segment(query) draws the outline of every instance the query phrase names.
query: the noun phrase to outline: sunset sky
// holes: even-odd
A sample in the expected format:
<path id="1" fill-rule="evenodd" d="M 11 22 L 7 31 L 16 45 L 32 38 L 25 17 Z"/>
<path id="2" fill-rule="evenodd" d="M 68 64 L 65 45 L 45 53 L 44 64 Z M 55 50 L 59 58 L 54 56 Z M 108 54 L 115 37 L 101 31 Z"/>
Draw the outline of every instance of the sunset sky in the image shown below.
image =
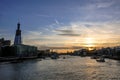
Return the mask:
<path id="1" fill-rule="evenodd" d="M 119 46 L 120 44 L 120 0 L 0 0 L 0 38 L 4 37 L 5 39 L 9 39 L 13 42 L 15 35 L 15 29 L 16 31 L 18 21 L 19 21 L 21 25 L 22 35 L 22 40 L 24 44 L 35 45 L 41 48 L 50 47 L 77 47 L 81 46 L 86 47 L 93 47 L 98 46 L 96 47 L 103 46 Z"/>

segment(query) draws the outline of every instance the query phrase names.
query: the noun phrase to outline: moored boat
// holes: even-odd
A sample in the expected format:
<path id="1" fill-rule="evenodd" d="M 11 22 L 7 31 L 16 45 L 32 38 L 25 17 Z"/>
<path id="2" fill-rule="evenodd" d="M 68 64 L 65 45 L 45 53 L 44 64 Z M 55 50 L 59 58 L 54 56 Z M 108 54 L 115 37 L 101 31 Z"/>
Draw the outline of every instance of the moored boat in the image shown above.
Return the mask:
<path id="1" fill-rule="evenodd" d="M 101 58 L 95 60 L 98 62 L 105 62 L 105 60 L 102 56 Z"/>

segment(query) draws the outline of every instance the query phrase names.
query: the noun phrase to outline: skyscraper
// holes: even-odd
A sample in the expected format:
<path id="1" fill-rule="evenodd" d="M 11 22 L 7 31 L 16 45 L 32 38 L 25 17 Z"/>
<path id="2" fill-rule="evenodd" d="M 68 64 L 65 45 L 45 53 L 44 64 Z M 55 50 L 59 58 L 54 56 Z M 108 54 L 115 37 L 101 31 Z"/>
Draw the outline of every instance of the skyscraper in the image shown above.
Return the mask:
<path id="1" fill-rule="evenodd" d="M 14 45 L 22 44 L 21 36 L 20 23 L 18 21 L 17 28 L 14 41 Z"/>

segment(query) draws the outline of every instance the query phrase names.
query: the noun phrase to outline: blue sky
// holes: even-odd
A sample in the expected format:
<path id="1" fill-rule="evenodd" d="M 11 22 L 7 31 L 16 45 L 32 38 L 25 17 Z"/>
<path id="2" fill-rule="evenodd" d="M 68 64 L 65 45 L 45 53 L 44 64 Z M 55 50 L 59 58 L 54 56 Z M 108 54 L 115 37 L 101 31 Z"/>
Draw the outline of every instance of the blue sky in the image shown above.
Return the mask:
<path id="1" fill-rule="evenodd" d="M 17 27 L 17 23 L 19 20 L 21 24 L 22 36 L 22 40 L 24 44 L 28 44 L 33 45 L 45 47 L 48 46 L 52 47 L 77 46 L 81 46 L 88 45 L 86 46 L 99 45 L 106 45 L 107 43 L 111 43 L 111 45 L 119 45 L 120 38 L 120 28 L 119 30 L 120 24 L 120 0 L 0 0 L 0 38 L 5 36 L 5 39 L 9 39 L 13 42 L 15 34 L 15 31 Z"/>

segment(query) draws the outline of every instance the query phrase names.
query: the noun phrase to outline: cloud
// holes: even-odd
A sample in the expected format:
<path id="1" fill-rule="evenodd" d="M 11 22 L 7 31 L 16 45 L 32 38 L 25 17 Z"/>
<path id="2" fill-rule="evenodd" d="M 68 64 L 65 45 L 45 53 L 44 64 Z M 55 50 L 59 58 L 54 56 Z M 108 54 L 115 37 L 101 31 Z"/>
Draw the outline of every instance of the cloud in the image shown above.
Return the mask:
<path id="1" fill-rule="evenodd" d="M 37 35 L 41 35 L 43 33 L 39 31 L 40 32 L 34 31 L 28 31 L 29 34 Z"/>
<path id="2" fill-rule="evenodd" d="M 80 34 L 59 34 L 57 35 L 66 36 L 80 36 Z"/>
<path id="3" fill-rule="evenodd" d="M 52 46 L 56 47 L 57 45 L 57 47 L 72 46 L 83 46 L 87 44 L 85 40 L 87 40 L 84 38 L 93 38 L 94 40 L 93 44 L 100 45 L 111 45 L 115 44 L 117 45 L 120 41 L 120 30 L 119 25 L 120 27 L 120 23 L 119 21 L 117 22 L 103 22 L 105 23 L 101 22 L 73 22 L 68 25 L 59 25 L 59 27 L 55 28 L 53 26 L 53 28 L 47 27 L 47 31 L 46 29 L 41 30 L 39 29 L 32 31 L 26 31 L 27 33 L 23 36 L 26 38 L 25 43 L 29 44 L 33 44 L 38 46 L 42 45 L 54 47 Z M 50 30 L 48 29 L 50 28 Z"/>
<path id="4" fill-rule="evenodd" d="M 89 6 L 91 6 L 97 9 L 98 8 L 108 8 L 112 6 L 117 3 L 116 1 L 112 0 L 96 0 L 94 1 L 92 2 L 94 3 L 89 3 Z"/>
<path id="5" fill-rule="evenodd" d="M 98 3 L 96 4 L 97 8 L 106 8 L 110 7 L 115 3 L 113 2 L 100 2 L 102 3 Z"/>
<path id="6" fill-rule="evenodd" d="M 26 38 L 27 36 L 27 39 L 33 40 L 34 39 L 39 39 L 42 34 L 42 32 L 40 31 L 25 31 L 26 33 L 22 36 Z"/>
<path id="7" fill-rule="evenodd" d="M 2 29 L 2 28 L 0 29 L 0 38 L 2 38 L 2 37 L 6 39 L 13 39 L 10 37 L 12 33 L 9 33 L 9 30 L 6 29 Z M 8 34 L 9 33 L 9 34 Z"/>
<path id="8" fill-rule="evenodd" d="M 120 28 L 119 30 L 120 23 L 118 22 L 103 22 L 105 23 L 97 22 L 76 22 L 72 23 L 68 26 L 64 26 L 60 27 L 64 29 L 61 29 L 57 30 L 56 34 L 57 33 L 60 33 L 57 35 L 68 36 L 76 36 L 76 38 L 73 38 L 77 40 L 76 44 L 77 43 L 84 42 L 84 38 L 90 37 L 95 39 L 96 43 L 103 43 L 101 42 L 107 43 L 107 42 L 109 43 L 114 42 L 112 43 L 120 42 Z M 75 42 L 75 40 L 68 40 L 71 42 Z M 77 34 L 79 35 L 76 35 Z M 83 41 L 80 41 L 81 40 Z"/>
<path id="9" fill-rule="evenodd" d="M 58 20 L 55 19 L 55 23 L 58 24 L 60 24 Z"/>
<path id="10" fill-rule="evenodd" d="M 76 17 L 75 15 L 75 20 L 76 18 L 79 22 L 80 20 L 84 21 L 82 20 L 87 21 L 92 21 L 99 22 L 97 21 L 101 22 L 99 21 L 104 22 L 104 21 L 108 22 L 106 21 L 120 20 L 119 13 L 120 15 L 120 9 L 119 11 L 120 8 L 119 3 L 120 5 L 120 1 L 118 0 L 97 0 L 99 1 L 93 0 L 94 1 L 91 0 L 91 2 L 89 2 L 83 5 L 81 5 L 78 7 L 76 9 L 76 7 L 71 11 L 76 12 L 74 13 L 78 15 Z"/>
<path id="11" fill-rule="evenodd" d="M 73 30 L 55 30 L 63 33 L 73 33 Z"/>
<path id="12" fill-rule="evenodd" d="M 58 31 L 59 34 L 56 35 L 67 36 L 80 36 L 80 34 L 76 34 L 75 31 L 71 30 L 55 30 Z"/>

